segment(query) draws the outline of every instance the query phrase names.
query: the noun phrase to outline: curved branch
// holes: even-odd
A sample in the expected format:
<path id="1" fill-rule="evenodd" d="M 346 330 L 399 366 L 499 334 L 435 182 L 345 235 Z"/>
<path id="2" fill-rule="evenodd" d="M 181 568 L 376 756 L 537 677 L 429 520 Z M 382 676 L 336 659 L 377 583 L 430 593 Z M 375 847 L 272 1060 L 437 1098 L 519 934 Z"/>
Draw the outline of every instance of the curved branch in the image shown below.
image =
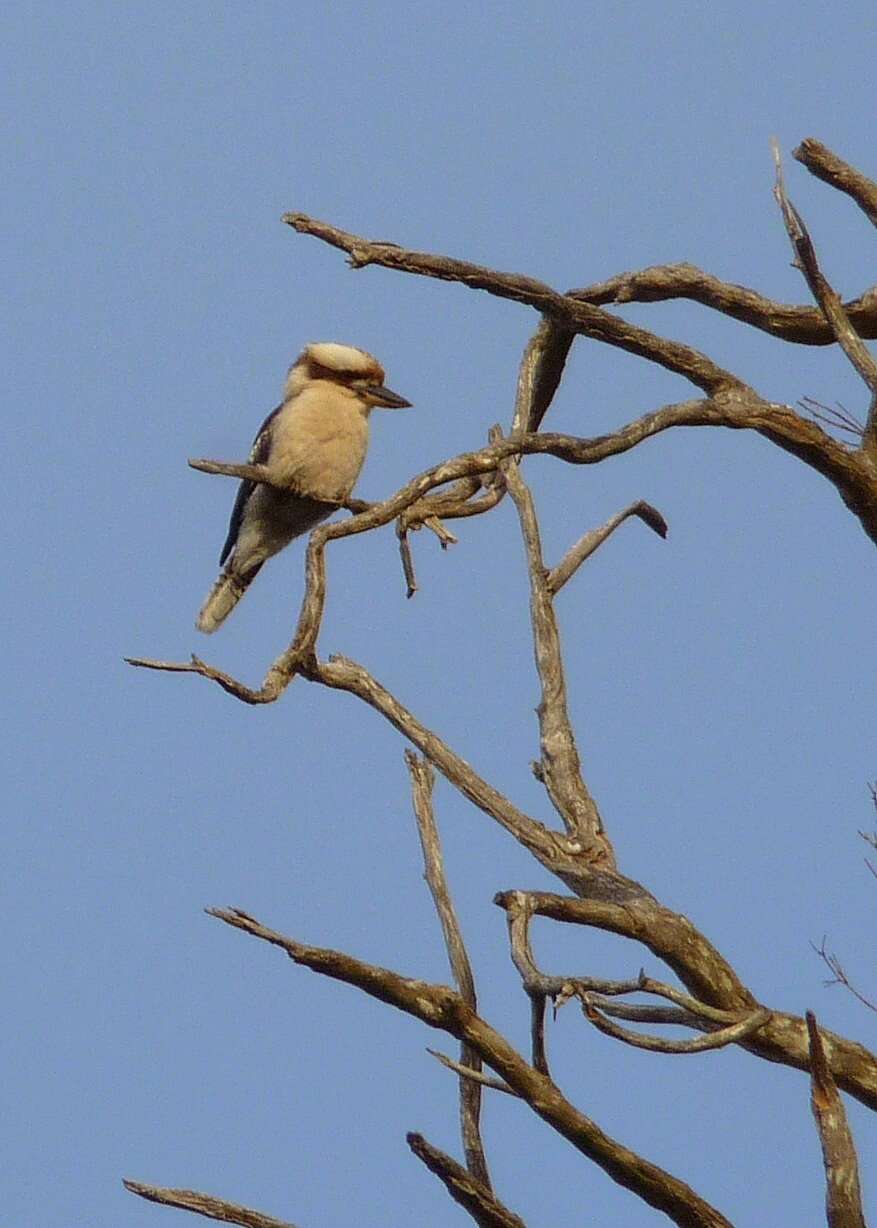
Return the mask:
<path id="1" fill-rule="evenodd" d="M 601 1032 L 630 1046 L 654 1052 L 677 1055 L 703 1052 L 728 1046 L 733 1043 L 739 1043 L 764 1025 L 770 1017 L 770 1011 L 764 1008 L 758 1010 L 730 1025 L 693 1039 L 675 1040 L 652 1036 L 620 1027 L 602 1014 L 589 996 L 585 994 L 581 999 L 583 1012 L 588 1020 Z"/>

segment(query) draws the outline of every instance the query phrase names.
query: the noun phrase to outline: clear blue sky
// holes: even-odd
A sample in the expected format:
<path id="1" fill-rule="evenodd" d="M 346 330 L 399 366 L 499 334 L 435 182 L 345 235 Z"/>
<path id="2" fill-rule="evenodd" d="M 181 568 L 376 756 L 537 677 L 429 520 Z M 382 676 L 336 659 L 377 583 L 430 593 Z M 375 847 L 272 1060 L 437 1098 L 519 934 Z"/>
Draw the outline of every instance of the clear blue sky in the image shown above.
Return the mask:
<path id="1" fill-rule="evenodd" d="M 203 916 L 203 905 L 239 904 L 278 929 L 437 981 L 447 977 L 437 926 L 422 881 L 400 738 L 356 701 L 297 682 L 279 705 L 251 711 L 201 680 L 132 672 L 124 653 L 185 658 L 193 650 L 253 683 L 288 638 L 303 579 L 300 544 L 268 567 L 229 624 L 208 644 L 192 628 L 225 532 L 233 484 L 188 471 L 187 455 L 242 457 L 304 342 L 337 338 L 375 351 L 415 410 L 377 417 L 359 494 L 379 498 L 431 463 L 481 442 L 490 423 L 509 420 L 517 362 L 536 317 L 516 304 L 380 270 L 349 271 L 339 254 L 280 225 L 282 211 L 301 209 L 367 235 L 537 275 L 564 289 L 652 263 L 684 259 L 788 301 L 807 301 L 771 200 L 770 136 L 787 151 L 812 134 L 875 176 L 873 79 L 876 20 L 872 4 L 641 3 L 525 5 L 134 3 L 7 3 L 0 49 L 4 125 L 5 481 L 3 960 L 4 1218 L 45 1228 L 160 1225 L 175 1216 L 126 1195 L 121 1176 L 205 1189 L 310 1227 L 469 1222 L 404 1146 L 407 1128 L 456 1153 L 456 1081 L 423 1052 L 436 1036 Z M 668 435 L 598 469 L 529 463 L 550 557 L 635 497 L 655 502 L 672 525 L 666 544 L 631 523 L 560 598 L 573 706 L 587 772 L 626 871 L 693 918 L 771 1006 L 816 1010 L 821 1022 L 873 1045 L 876 1022 L 839 989 L 828 991 L 809 944 L 827 934 L 863 987 L 873 989 L 874 887 L 855 831 L 873 825 L 877 554 L 827 483 L 755 437 L 708 431 Z M 485 774 L 545 820 L 549 811 L 527 767 L 537 748 L 524 576 L 511 506 L 462 526 L 453 552 L 415 538 L 422 592 L 405 602 L 392 530 L 339 544 L 330 555 L 331 602 L 321 645 L 361 660 Z M 550 1028 L 559 1082 L 608 1131 L 689 1181 L 739 1224 L 819 1223 L 824 1187 L 804 1076 L 733 1051 L 678 1060 L 635 1053 L 587 1029 L 572 1006 Z M 529 1025 L 493 892 L 552 881 L 444 784 L 436 796 L 451 878 L 479 977 L 484 1013 L 524 1047 Z M 659 1222 L 513 1102 L 487 1102 L 484 1127 L 498 1193 L 531 1224 Z M 863 412 L 863 391 L 836 352 L 793 350 L 688 305 L 627 309 L 628 316 L 700 346 L 778 400 L 813 397 Z M 680 379 L 581 341 L 549 421 L 554 428 L 596 434 L 687 392 Z M 855 208 L 788 161 L 789 183 L 837 289 L 850 296 L 873 280 L 874 233 Z M 546 970 L 661 973 L 648 953 L 587 933 L 551 932 L 536 935 Z M 873 1214 L 875 1124 L 851 1106 Z"/>

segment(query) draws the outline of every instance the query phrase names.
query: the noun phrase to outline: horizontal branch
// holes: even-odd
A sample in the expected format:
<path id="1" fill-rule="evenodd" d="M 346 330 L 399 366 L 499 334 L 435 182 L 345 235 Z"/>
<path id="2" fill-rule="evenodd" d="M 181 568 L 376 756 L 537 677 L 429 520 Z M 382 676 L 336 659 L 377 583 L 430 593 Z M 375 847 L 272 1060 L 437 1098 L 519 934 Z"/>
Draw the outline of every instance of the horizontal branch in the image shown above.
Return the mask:
<path id="1" fill-rule="evenodd" d="M 158 1187 L 126 1179 L 123 1183 L 126 1189 L 149 1201 L 194 1212 L 217 1221 L 240 1225 L 244 1228 L 295 1228 L 291 1223 L 274 1218 L 258 1211 L 193 1190 Z"/>
<path id="2" fill-rule="evenodd" d="M 780 303 L 742 285 L 725 282 L 689 263 L 673 263 L 616 275 L 602 282 L 569 292 L 569 297 L 599 305 L 605 304 L 648 303 L 683 299 L 697 303 L 784 341 L 811 346 L 827 346 L 835 343 L 834 333 L 818 308 Z M 867 338 L 877 338 L 877 287 L 871 287 L 860 296 L 844 304 L 844 308 L 860 335 Z"/>
<path id="3" fill-rule="evenodd" d="M 355 986 L 373 997 L 471 1045 L 483 1060 L 523 1099 L 534 1112 L 613 1179 L 649 1205 L 667 1214 L 681 1228 L 731 1228 L 729 1221 L 686 1184 L 610 1137 L 565 1098 L 551 1079 L 531 1066 L 501 1035 L 468 1007 L 459 994 L 447 987 L 405 977 L 387 969 L 365 963 L 341 952 L 306 945 L 265 927 L 254 918 L 236 909 L 209 909 L 211 915 L 285 951 L 293 961 L 323 975 Z"/>
<path id="4" fill-rule="evenodd" d="M 770 1017 L 770 1011 L 762 1008 L 726 1027 L 718 1029 L 700 1037 L 678 1040 L 652 1036 L 620 1027 L 602 1014 L 593 999 L 588 995 L 582 995 L 581 999 L 583 1012 L 588 1020 L 601 1032 L 630 1046 L 658 1053 L 675 1055 L 699 1053 L 728 1046 L 740 1042 L 764 1025 Z"/>

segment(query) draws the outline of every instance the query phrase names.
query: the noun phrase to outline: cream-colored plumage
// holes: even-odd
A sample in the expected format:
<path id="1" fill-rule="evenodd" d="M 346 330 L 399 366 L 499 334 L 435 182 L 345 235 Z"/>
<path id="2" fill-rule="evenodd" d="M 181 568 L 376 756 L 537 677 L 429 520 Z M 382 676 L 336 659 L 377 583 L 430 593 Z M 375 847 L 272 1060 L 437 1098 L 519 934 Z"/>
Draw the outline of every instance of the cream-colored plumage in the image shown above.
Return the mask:
<path id="1" fill-rule="evenodd" d="M 207 634 L 217 629 L 232 610 L 265 561 L 298 536 L 316 526 L 349 497 L 364 463 L 368 446 L 368 417 L 374 407 L 401 408 L 411 403 L 383 386 L 384 370 L 374 357 L 357 348 L 334 343 L 318 343 L 308 346 L 290 370 L 285 386 L 283 403 L 267 419 L 256 438 L 250 457 L 251 462 L 266 465 L 276 486 L 242 481 L 235 504 L 228 535 L 220 560 L 226 566 L 201 608 L 196 625 Z"/>

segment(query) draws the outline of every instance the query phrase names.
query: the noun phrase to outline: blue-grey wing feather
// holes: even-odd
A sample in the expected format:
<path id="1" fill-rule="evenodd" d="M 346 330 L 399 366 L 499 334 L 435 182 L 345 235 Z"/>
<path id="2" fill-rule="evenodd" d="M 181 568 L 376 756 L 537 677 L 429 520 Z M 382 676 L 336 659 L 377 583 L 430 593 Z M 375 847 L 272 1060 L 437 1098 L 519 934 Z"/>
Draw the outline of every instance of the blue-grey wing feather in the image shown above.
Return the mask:
<path id="1" fill-rule="evenodd" d="M 242 480 L 239 486 L 231 514 L 228 532 L 220 557 L 220 567 L 224 564 L 236 544 L 248 501 L 257 484 L 249 480 Z M 272 423 L 283 407 L 279 405 L 271 412 L 262 424 L 256 436 L 248 459 L 250 464 L 263 464 L 267 462 L 271 449 Z"/>

